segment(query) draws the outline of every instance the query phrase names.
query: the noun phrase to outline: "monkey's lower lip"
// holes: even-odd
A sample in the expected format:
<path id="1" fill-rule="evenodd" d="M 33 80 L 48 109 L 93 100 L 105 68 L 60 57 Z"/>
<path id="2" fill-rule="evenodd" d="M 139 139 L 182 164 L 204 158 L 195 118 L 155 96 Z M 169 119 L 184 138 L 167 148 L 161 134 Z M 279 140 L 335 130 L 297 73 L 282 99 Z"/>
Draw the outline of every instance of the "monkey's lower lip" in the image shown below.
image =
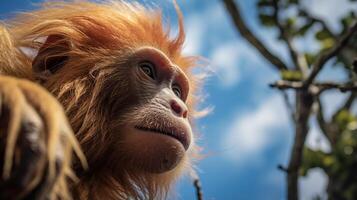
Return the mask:
<path id="1" fill-rule="evenodd" d="M 135 128 L 140 130 L 147 131 L 160 134 L 166 135 L 172 137 L 177 140 L 184 146 L 185 150 L 187 150 L 189 146 L 189 138 L 188 140 L 187 135 L 184 131 L 174 132 L 172 131 L 159 129 L 155 128 L 151 128 L 140 126 L 135 126 Z"/>

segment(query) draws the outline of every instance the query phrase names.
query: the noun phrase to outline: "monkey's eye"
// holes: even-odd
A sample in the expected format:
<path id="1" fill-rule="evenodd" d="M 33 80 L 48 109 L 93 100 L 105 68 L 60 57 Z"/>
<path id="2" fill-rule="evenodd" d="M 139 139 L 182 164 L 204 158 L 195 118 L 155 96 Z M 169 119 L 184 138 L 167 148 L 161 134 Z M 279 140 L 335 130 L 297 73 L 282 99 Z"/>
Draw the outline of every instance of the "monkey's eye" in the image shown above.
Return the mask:
<path id="1" fill-rule="evenodd" d="M 181 99 L 182 98 L 182 94 L 181 89 L 179 86 L 175 84 L 175 85 L 172 86 L 172 90 L 177 97 Z"/>
<path id="2" fill-rule="evenodd" d="M 154 80 L 156 79 L 155 69 L 155 65 L 152 63 L 148 61 L 144 61 L 144 62 L 139 63 L 139 66 L 142 71 L 148 76 Z"/>

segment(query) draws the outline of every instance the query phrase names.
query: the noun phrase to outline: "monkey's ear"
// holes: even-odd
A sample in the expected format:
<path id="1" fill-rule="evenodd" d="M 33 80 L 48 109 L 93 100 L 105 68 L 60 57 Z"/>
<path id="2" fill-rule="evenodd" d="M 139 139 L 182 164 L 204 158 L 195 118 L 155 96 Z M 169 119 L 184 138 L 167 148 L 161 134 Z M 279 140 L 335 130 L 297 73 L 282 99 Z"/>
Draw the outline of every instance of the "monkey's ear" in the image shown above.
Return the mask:
<path id="1" fill-rule="evenodd" d="M 43 44 L 39 50 L 37 55 L 34 59 L 32 63 L 32 69 L 35 74 L 40 77 L 44 78 L 49 75 L 53 74 L 58 71 L 61 67 L 65 65 L 68 60 L 68 53 L 70 49 L 70 44 L 68 40 L 61 36 L 55 35 L 48 36 Z"/>

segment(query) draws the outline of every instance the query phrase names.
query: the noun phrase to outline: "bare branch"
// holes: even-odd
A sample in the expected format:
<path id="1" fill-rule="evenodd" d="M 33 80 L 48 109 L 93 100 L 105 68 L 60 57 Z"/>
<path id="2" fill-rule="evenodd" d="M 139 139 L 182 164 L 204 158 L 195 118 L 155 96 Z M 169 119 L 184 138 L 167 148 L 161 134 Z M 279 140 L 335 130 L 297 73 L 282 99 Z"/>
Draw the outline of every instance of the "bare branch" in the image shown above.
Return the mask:
<path id="1" fill-rule="evenodd" d="M 311 85 L 310 86 L 310 90 L 314 92 L 313 93 L 317 94 L 330 89 L 337 89 L 341 91 L 342 92 L 353 91 L 357 91 L 357 82 L 341 83 L 327 82 L 323 82 L 321 83 L 315 83 Z M 277 88 L 282 90 L 287 89 L 291 89 L 300 90 L 305 88 L 304 84 L 303 82 L 299 82 L 289 81 L 280 80 L 276 82 L 271 84 L 270 83 L 270 87 Z"/>
<path id="2" fill-rule="evenodd" d="M 294 123 L 296 122 L 295 111 L 295 110 L 292 104 L 291 103 L 288 95 L 287 92 L 282 90 L 282 92 L 281 90 L 283 96 L 284 102 L 288 110 L 289 114 L 290 114 L 292 119 Z"/>
<path id="3" fill-rule="evenodd" d="M 322 132 L 329 141 L 331 142 L 331 140 L 328 129 L 328 122 L 326 122 L 323 112 L 323 106 L 319 97 L 317 97 L 317 100 L 316 100 L 318 104 L 317 112 L 317 116 L 316 116 L 318 124 Z"/>
<path id="4" fill-rule="evenodd" d="M 353 67 L 354 71 L 357 72 L 357 60 L 356 58 L 353 62 L 352 66 L 353 64 Z"/>
<path id="5" fill-rule="evenodd" d="M 330 82 L 331 83 L 325 82 L 327 83 L 321 83 L 313 84 L 320 88 L 320 92 L 324 91 L 325 90 L 334 89 L 338 89 L 342 92 L 353 91 L 357 91 L 357 82 L 344 83 L 342 84 Z"/>
<path id="6" fill-rule="evenodd" d="M 270 87 L 280 89 L 282 90 L 287 89 L 299 89 L 297 90 L 303 89 L 303 84 L 302 82 L 290 81 L 280 80 L 273 83 L 269 84 Z"/>
<path id="7" fill-rule="evenodd" d="M 295 48 L 293 44 L 292 39 L 288 32 L 286 27 L 280 22 L 279 15 L 280 8 L 279 7 L 278 2 L 279 1 L 275 0 L 273 2 L 274 13 L 273 14 L 274 20 L 279 30 L 283 40 L 284 40 L 288 48 L 290 55 L 295 66 L 295 68 L 299 69 L 302 73 L 305 76 L 307 73 L 307 69 L 306 62 L 303 62 L 303 60 L 301 56 Z"/>
<path id="8" fill-rule="evenodd" d="M 195 179 L 193 183 L 196 190 L 196 194 L 197 200 L 203 200 L 203 196 L 201 184 L 199 179 Z"/>
<path id="9" fill-rule="evenodd" d="M 313 81 L 325 64 L 329 59 L 335 56 L 347 45 L 349 41 L 356 32 L 357 30 L 357 21 L 341 38 L 334 47 L 329 50 L 326 52 L 320 55 L 314 64 L 311 72 L 309 76 L 304 83 L 304 87 L 308 87 Z"/>
<path id="10" fill-rule="evenodd" d="M 280 163 L 277 167 L 279 171 L 280 170 L 283 172 L 288 173 L 288 169 L 282 165 Z"/>
<path id="11" fill-rule="evenodd" d="M 239 7 L 234 1 L 235 0 L 223 0 L 224 3 L 237 29 L 243 37 L 253 45 L 260 53 L 263 56 L 278 70 L 284 70 L 288 69 L 288 68 L 285 63 L 282 62 L 282 60 L 268 50 L 265 46 L 249 29 L 245 23 L 241 15 Z"/>
<path id="12" fill-rule="evenodd" d="M 341 109 L 347 109 L 349 110 L 353 104 L 354 100 L 355 102 L 356 97 L 356 93 L 352 92 L 351 93 L 349 97 L 348 97 L 345 103 L 342 107 Z"/>

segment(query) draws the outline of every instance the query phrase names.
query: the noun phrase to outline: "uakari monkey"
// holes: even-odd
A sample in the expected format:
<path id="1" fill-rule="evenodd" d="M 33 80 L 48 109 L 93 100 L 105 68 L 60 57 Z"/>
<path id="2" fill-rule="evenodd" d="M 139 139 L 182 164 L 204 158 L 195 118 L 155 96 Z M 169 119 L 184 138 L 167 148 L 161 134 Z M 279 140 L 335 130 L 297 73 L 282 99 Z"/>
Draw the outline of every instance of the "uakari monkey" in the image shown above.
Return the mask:
<path id="1" fill-rule="evenodd" d="M 181 12 L 175 4 L 179 20 L 177 37 L 171 38 L 169 28 L 165 27 L 160 11 L 134 3 L 119 2 L 93 3 L 80 1 L 79 2 L 46 3 L 38 10 L 21 14 L 1 26 L 0 34 L 0 169 L 2 173 L 0 180 L 0 199 L 7 199 L 148 199 L 165 198 L 173 183 L 183 172 L 192 170 L 192 161 L 197 157 L 198 152 L 191 126 L 194 115 L 195 95 L 197 78 L 191 72 L 190 68 L 195 65 L 195 57 L 183 56 L 182 51 L 185 36 Z"/>

